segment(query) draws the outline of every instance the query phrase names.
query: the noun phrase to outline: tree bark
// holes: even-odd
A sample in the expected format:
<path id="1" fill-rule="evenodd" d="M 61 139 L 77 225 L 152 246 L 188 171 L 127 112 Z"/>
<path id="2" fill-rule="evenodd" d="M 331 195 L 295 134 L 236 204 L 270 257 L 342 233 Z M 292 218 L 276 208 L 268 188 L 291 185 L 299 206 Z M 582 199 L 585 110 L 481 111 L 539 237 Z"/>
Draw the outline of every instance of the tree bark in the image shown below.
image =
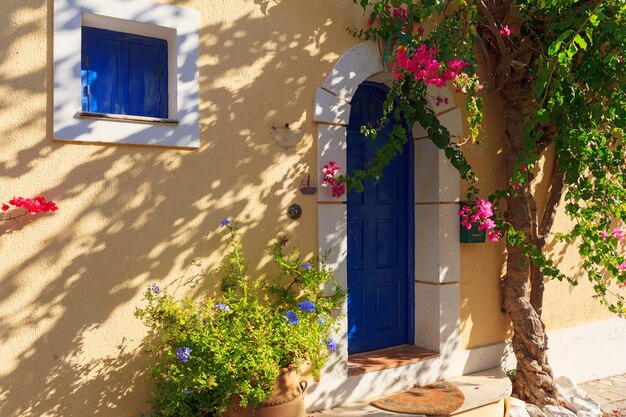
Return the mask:
<path id="1" fill-rule="evenodd" d="M 514 332 L 512 343 L 517 360 L 517 374 L 513 385 L 515 394 L 522 400 L 541 406 L 548 404 L 556 405 L 556 388 L 547 358 L 547 338 L 544 326 L 539 315 L 531 303 L 528 294 L 528 285 L 531 274 L 531 263 L 521 248 L 507 243 L 506 273 L 502 280 L 503 304 L 512 321 Z M 517 167 L 524 148 L 524 140 L 525 106 L 528 101 L 529 88 L 526 70 L 524 64 L 513 62 L 510 66 L 509 76 L 498 94 L 501 100 L 506 134 L 511 145 L 505 152 L 506 175 L 509 182 Z M 528 238 L 532 239 L 530 206 L 525 192 L 512 193 L 506 200 L 508 216 L 508 220 L 516 229 L 525 233 Z"/>
<path id="2" fill-rule="evenodd" d="M 546 206 L 540 222 L 538 220 L 537 229 L 534 238 L 533 243 L 541 252 L 544 249 L 549 232 L 550 233 L 562 194 L 563 188 L 563 175 L 559 168 L 558 161 L 555 156 L 554 166 Z M 544 275 L 540 267 L 533 264 L 531 267 L 531 294 L 530 298 L 531 304 L 541 318 L 542 313 L 544 288 Z"/>

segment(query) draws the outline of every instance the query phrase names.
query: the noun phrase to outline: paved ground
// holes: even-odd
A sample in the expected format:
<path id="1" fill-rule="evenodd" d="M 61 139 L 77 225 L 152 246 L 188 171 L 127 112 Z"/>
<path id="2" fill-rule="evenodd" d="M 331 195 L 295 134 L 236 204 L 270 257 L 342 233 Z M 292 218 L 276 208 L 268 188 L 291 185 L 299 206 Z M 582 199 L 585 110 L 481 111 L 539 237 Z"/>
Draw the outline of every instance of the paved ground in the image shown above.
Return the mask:
<path id="1" fill-rule="evenodd" d="M 605 417 L 626 417 L 626 374 L 616 376 L 587 382 L 579 385 L 600 405 Z M 368 402 L 363 402 L 320 412 L 313 413 L 314 417 L 391 417 L 405 415 L 383 411 L 369 405 Z"/>
<path id="2" fill-rule="evenodd" d="M 603 379 L 590 381 L 580 385 L 589 395 L 593 399 L 600 405 L 602 410 L 606 416 L 618 417 L 626 417 L 626 374 Z"/>

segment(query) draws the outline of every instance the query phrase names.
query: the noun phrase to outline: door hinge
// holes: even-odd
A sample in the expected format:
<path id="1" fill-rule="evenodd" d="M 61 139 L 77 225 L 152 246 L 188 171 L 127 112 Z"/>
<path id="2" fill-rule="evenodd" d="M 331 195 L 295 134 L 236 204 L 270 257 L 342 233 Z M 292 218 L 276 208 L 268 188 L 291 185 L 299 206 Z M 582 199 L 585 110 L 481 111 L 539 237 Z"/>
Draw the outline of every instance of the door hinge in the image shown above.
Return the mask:
<path id="1" fill-rule="evenodd" d="M 86 55 L 85 60 L 85 67 L 89 67 L 90 65 L 90 60 L 89 55 Z"/>

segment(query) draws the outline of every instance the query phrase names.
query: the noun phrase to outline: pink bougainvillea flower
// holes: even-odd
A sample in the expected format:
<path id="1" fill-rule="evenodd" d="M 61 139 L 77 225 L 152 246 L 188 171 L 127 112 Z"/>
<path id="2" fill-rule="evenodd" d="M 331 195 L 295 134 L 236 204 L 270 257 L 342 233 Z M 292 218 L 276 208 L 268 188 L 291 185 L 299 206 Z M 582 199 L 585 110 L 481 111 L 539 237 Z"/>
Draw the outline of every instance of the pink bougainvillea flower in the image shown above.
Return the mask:
<path id="1" fill-rule="evenodd" d="M 418 34 L 421 36 L 423 36 L 424 32 L 424 28 L 421 26 L 419 26 L 417 30 Z"/>
<path id="2" fill-rule="evenodd" d="M 620 271 L 626 271 L 626 261 L 622 262 L 622 263 L 618 265 L 617 269 Z"/>
<path id="3" fill-rule="evenodd" d="M 515 190 L 519 190 L 521 187 L 520 183 L 517 182 L 513 184 L 513 187 Z"/>
<path id="4" fill-rule="evenodd" d="M 514 30 L 507 25 L 502 28 L 501 28 L 499 32 L 501 36 L 505 37 L 509 37 L 513 35 L 515 33 Z"/>
<path id="5" fill-rule="evenodd" d="M 448 68 L 453 71 L 458 73 L 466 67 L 470 65 L 470 63 L 466 61 L 464 61 L 458 57 L 457 57 L 452 60 L 448 62 Z"/>
<path id="6" fill-rule="evenodd" d="M 333 198 L 338 198 L 342 196 L 346 191 L 346 187 L 345 183 L 339 181 L 336 177 L 337 172 L 342 168 L 333 161 L 329 161 L 329 163 L 323 166 L 322 175 L 323 173 L 322 186 L 331 186 L 331 193 Z"/>
<path id="7" fill-rule="evenodd" d="M 624 236 L 624 231 L 619 228 L 614 228 L 611 232 L 612 235 L 619 241 L 621 241 L 622 240 Z"/>
<path id="8" fill-rule="evenodd" d="M 408 16 L 408 10 L 400 6 L 393 8 L 392 12 L 392 16 L 395 18 L 403 18 Z"/>
<path id="9" fill-rule="evenodd" d="M 9 210 L 10 206 L 6 204 L 3 204 L 1 208 L 2 211 L 5 211 Z"/>
<path id="10" fill-rule="evenodd" d="M 488 238 L 493 242 L 497 242 L 501 237 L 502 236 L 501 231 L 497 230 L 492 230 L 488 232 Z"/>
<path id="11" fill-rule="evenodd" d="M 599 234 L 600 238 L 605 239 L 608 235 L 609 234 L 605 231 L 600 231 Z"/>
<path id="12" fill-rule="evenodd" d="M 338 198 L 345 194 L 346 189 L 346 185 L 343 183 L 338 183 L 331 187 L 331 189 L 333 198 Z"/>
<path id="13" fill-rule="evenodd" d="M 526 165 L 527 164 L 522 164 L 519 166 L 519 170 L 523 172 L 527 171 L 528 169 Z"/>
<path id="14" fill-rule="evenodd" d="M 490 229 L 494 229 L 496 226 L 495 222 L 494 221 L 490 219 L 487 219 L 477 227 L 479 231 Z"/>
<path id="15" fill-rule="evenodd" d="M 482 199 L 476 200 L 477 214 L 478 212 L 481 219 L 486 219 L 492 216 L 493 216 L 492 205 L 489 201 L 486 201 Z"/>
<path id="16" fill-rule="evenodd" d="M 469 230 L 475 225 L 479 231 L 487 231 L 488 238 L 492 241 L 497 241 L 502 237 L 502 232 L 496 229 L 496 224 L 492 217 L 493 217 L 493 211 L 491 202 L 480 199 L 474 203 L 473 207 L 466 205 L 462 206 L 458 213 L 460 217 L 460 222 L 461 226 Z"/>
<path id="17" fill-rule="evenodd" d="M 405 48 L 398 48 L 395 59 L 391 64 L 396 79 L 404 79 L 404 72 L 412 75 L 416 81 L 421 81 L 425 84 L 441 88 L 449 81 L 455 80 L 463 69 L 470 64 L 457 57 L 453 59 L 446 64 L 441 62 L 436 58 L 439 51 L 435 48 L 429 48 L 424 44 L 420 44 L 414 51 L 411 56 Z"/>

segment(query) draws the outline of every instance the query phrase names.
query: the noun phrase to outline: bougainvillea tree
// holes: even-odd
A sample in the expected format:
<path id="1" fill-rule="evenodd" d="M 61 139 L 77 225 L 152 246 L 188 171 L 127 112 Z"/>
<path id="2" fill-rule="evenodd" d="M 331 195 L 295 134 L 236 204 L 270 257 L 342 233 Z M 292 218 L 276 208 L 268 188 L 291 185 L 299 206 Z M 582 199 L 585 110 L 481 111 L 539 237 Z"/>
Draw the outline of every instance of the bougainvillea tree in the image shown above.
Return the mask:
<path id="1" fill-rule="evenodd" d="M 354 30 L 355 35 L 376 39 L 383 45 L 384 55 L 395 77 L 385 108 L 385 119 L 405 117 L 407 124 L 420 123 L 437 146 L 442 149 L 467 183 L 467 200 L 478 200 L 475 174 L 463 157 L 462 146 L 451 140 L 449 132 L 441 125 L 427 101 L 427 93 L 446 85 L 465 95 L 471 141 L 479 136 L 482 118 L 480 94 L 487 93 L 499 98 L 506 142 L 502 154 L 505 166 L 507 186 L 492 193 L 487 200 L 459 212 L 465 226 L 475 223 L 490 231 L 492 240 L 506 238 L 506 273 L 502 280 L 504 306 L 513 323 L 514 335 L 512 341 L 518 364 L 514 389 L 520 398 L 539 405 L 555 404 L 556 391 L 547 357 L 547 339 L 541 318 L 544 278 L 565 279 L 576 285 L 575 278 L 563 275 L 554 261 L 543 251 L 558 208 L 563 207 L 574 227 L 557 237 L 578 247 L 583 266 L 600 302 L 620 316 L 625 310 L 623 290 L 626 279 L 626 263 L 621 222 L 626 221 L 626 178 L 625 149 L 622 142 L 626 120 L 626 5 L 623 0 L 447 0 L 352 0 L 364 9 L 367 24 Z M 360 189 L 364 180 L 379 178 L 383 168 L 402 149 L 408 138 L 402 128 L 396 128 L 367 169 L 340 178 L 350 187 Z M 552 157 L 554 169 L 541 175 L 549 180 L 546 208 L 537 206 L 533 182 L 542 166 L 539 157 Z M 377 126 L 363 126 L 362 132 L 371 138 L 377 135 Z M 479 61 L 484 67 L 484 77 L 476 76 Z M 435 97 L 435 104 L 445 101 L 443 97 Z"/>

